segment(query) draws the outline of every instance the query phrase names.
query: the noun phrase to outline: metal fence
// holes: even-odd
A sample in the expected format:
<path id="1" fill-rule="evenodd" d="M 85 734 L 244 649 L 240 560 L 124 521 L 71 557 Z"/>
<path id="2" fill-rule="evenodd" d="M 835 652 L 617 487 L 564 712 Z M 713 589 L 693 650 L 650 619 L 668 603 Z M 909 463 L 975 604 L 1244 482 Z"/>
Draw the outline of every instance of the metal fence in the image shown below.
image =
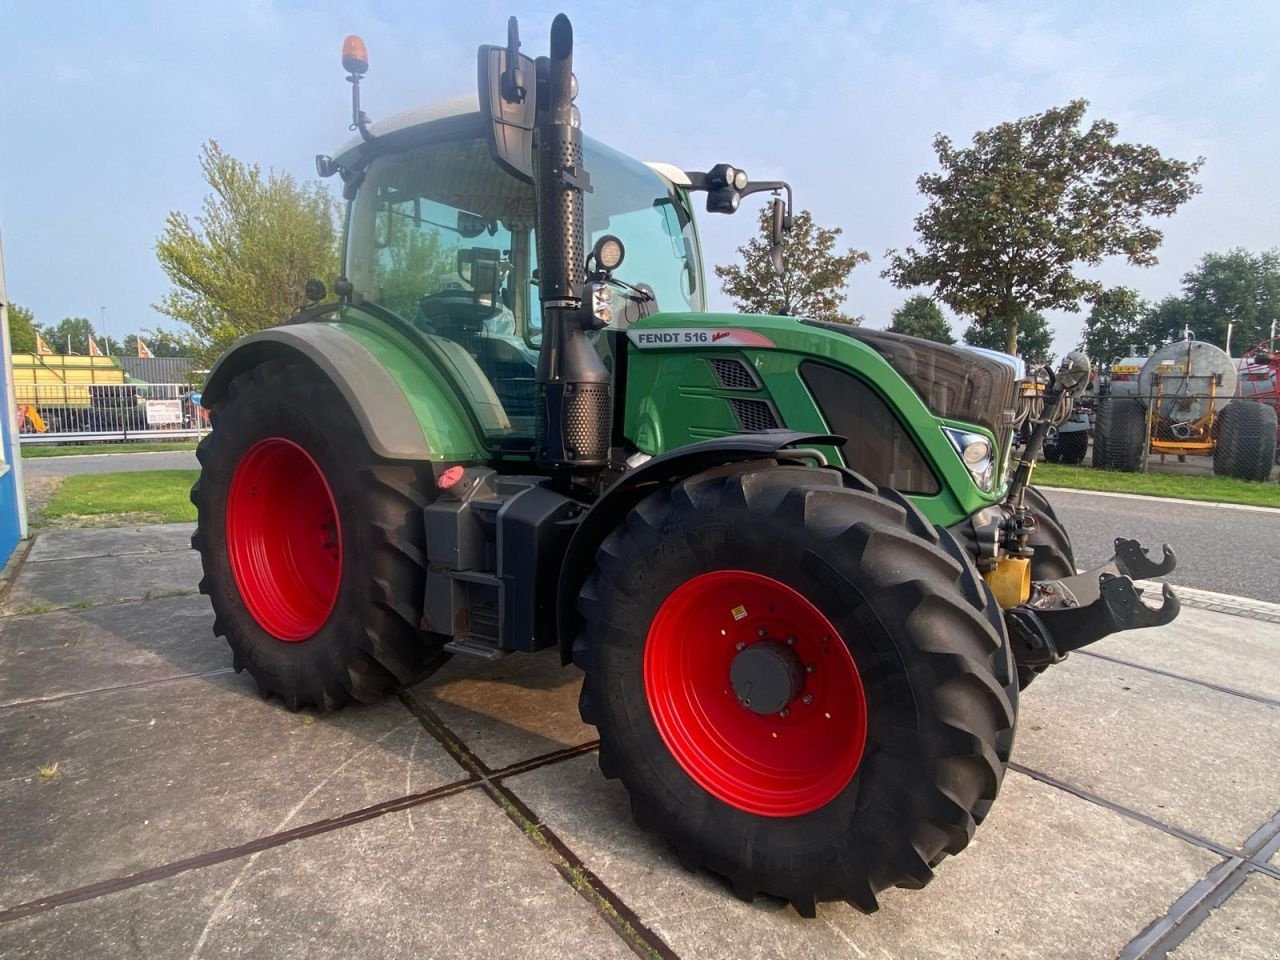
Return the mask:
<path id="1" fill-rule="evenodd" d="M 18 383 L 14 386 L 20 439 L 23 444 L 30 444 L 143 439 L 174 439 L 202 436 L 209 428 L 208 414 L 199 404 L 199 393 L 188 383 L 133 384 L 123 383 Z"/>
<path id="2" fill-rule="evenodd" d="M 1198 391 L 1163 389 L 1158 381 L 1152 391 L 1140 394 L 1135 389 L 1122 396 L 1113 395 L 1098 404 L 1092 432 L 1092 466 L 1131 472 L 1168 472 L 1213 474 L 1251 480 L 1266 480 L 1272 472 L 1277 453 L 1277 423 L 1275 399 L 1225 396 L 1212 387 Z"/>

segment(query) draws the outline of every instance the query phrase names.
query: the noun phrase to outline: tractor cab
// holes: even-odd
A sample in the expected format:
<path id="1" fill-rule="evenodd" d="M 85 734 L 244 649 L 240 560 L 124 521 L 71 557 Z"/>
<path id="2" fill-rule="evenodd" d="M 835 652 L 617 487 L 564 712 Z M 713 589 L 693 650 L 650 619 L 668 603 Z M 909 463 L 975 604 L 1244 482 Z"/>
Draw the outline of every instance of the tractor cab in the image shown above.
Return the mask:
<path id="1" fill-rule="evenodd" d="M 464 99 L 432 109 L 411 111 L 370 127 L 373 141 L 353 140 L 330 162 L 341 171 L 349 204 L 343 261 L 352 304 L 378 306 L 411 324 L 469 374 L 480 396 L 496 395 L 502 413 L 484 420 L 490 434 L 533 436 L 536 370 L 542 339 L 534 186 L 502 166 L 491 152 L 478 104 Z M 584 165 L 590 170 L 594 189 L 583 202 L 587 249 L 606 236 L 618 239 L 625 250 L 625 262 L 617 274 L 630 287 L 609 287 L 614 331 L 622 330 L 630 319 L 661 311 L 703 312 L 706 308 L 702 260 L 688 191 L 652 168 L 594 140 L 583 137 Z M 607 359 L 613 350 L 607 336 L 590 331 L 598 349 Z"/>

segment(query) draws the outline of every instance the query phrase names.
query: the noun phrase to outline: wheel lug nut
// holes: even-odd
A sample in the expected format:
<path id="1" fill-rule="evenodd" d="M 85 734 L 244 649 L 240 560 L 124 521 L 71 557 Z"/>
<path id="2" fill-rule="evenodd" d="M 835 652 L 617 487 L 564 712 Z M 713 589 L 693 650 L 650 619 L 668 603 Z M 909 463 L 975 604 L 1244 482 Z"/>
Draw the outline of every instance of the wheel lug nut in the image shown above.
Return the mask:
<path id="1" fill-rule="evenodd" d="M 735 645 L 735 649 L 739 651 L 743 650 L 746 646 L 745 642 L 738 641 Z"/>
<path id="2" fill-rule="evenodd" d="M 805 694 L 802 698 L 802 702 L 807 705 L 812 703 L 814 697 L 810 694 Z"/>
<path id="3" fill-rule="evenodd" d="M 785 718 L 789 716 L 789 711 L 787 708 L 783 708 L 779 713 L 779 717 Z"/>
<path id="4" fill-rule="evenodd" d="M 812 664 L 807 664 L 805 669 L 807 673 L 812 673 L 816 672 L 816 665 Z"/>
<path id="5" fill-rule="evenodd" d="M 789 636 L 785 639 L 788 646 L 794 646 L 796 641 L 794 636 Z"/>
<path id="6" fill-rule="evenodd" d="M 759 637 L 764 637 L 767 635 L 767 631 L 765 627 L 760 627 L 757 632 Z"/>

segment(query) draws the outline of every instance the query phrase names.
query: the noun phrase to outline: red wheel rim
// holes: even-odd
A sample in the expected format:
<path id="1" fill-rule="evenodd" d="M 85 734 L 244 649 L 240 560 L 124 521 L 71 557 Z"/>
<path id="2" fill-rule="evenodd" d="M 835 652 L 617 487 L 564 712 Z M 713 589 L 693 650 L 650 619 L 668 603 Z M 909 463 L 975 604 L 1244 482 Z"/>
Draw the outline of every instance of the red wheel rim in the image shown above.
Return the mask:
<path id="1" fill-rule="evenodd" d="M 282 641 L 295 642 L 307 639 L 320 629 L 333 609 L 339 593 L 342 565 L 341 531 L 334 499 L 325 477 L 313 458 L 295 442 L 274 436 L 257 442 L 248 450 L 235 469 L 227 502 L 226 535 L 229 556 L 235 583 L 248 610 L 263 629 Z"/>
<path id="2" fill-rule="evenodd" d="M 645 689 L 650 711 L 664 741 L 683 770 L 708 793 L 742 811 L 773 817 L 797 816 L 817 810 L 835 798 L 850 782 L 862 759 L 866 738 L 866 701 L 862 683 L 849 649 L 826 617 L 801 594 L 775 579 L 748 571 L 726 570 L 699 575 L 680 586 L 663 602 L 648 631 L 643 664 Z M 781 711 L 762 715 L 744 706 L 730 681 L 731 666 L 740 652 L 758 643 L 783 644 L 803 663 L 803 686 Z"/>

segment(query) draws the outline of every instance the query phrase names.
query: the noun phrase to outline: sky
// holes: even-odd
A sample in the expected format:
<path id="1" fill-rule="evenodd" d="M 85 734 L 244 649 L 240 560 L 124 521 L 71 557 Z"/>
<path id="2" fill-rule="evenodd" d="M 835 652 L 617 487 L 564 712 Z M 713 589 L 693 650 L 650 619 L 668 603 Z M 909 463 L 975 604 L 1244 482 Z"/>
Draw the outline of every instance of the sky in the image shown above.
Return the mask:
<path id="1" fill-rule="evenodd" d="M 363 87 L 364 108 L 374 119 L 474 90 L 476 46 L 504 42 L 507 15 L 519 15 L 525 53 L 545 54 L 550 20 L 560 10 L 573 18 L 584 130 L 626 153 L 694 170 L 729 161 L 759 179 L 787 179 L 820 225 L 842 227 L 842 242 L 872 254 L 850 279 L 846 311 L 879 328 L 909 294 L 880 277 L 886 251 L 912 243 L 914 218 L 924 206 L 914 180 L 937 166 L 931 140 L 941 131 L 962 144 L 976 131 L 1083 97 L 1091 102 L 1090 117 L 1116 121 L 1122 140 L 1151 144 L 1179 160 L 1203 156 L 1202 193 L 1167 221 L 1159 266 L 1144 269 L 1109 261 L 1091 274 L 1108 284 L 1129 284 L 1151 299 L 1177 293 L 1181 278 L 1208 252 L 1240 247 L 1259 252 L 1280 245 L 1280 59 L 1280 4 L 1272 2 L 926 2 L 871 0 L 834 5 L 804 3 L 516 3 L 371 0 L 65 3 L 54 0 L 1 0 L 0 218 L 9 296 L 49 324 L 71 314 L 105 320 L 111 336 L 168 323 L 152 307 L 169 288 L 153 250 L 169 210 L 196 214 L 206 190 L 196 162 L 202 142 L 212 137 L 234 156 L 303 178 L 314 177 L 314 154 L 333 151 L 348 138 L 349 94 L 338 52 L 347 33 L 362 34 L 372 65 Z M 701 217 L 707 264 L 731 262 L 754 228 L 753 217 Z M 1078 343 L 1084 314 L 1051 314 L 1059 354 Z M 710 305 L 729 310 L 730 300 L 716 291 Z"/>

